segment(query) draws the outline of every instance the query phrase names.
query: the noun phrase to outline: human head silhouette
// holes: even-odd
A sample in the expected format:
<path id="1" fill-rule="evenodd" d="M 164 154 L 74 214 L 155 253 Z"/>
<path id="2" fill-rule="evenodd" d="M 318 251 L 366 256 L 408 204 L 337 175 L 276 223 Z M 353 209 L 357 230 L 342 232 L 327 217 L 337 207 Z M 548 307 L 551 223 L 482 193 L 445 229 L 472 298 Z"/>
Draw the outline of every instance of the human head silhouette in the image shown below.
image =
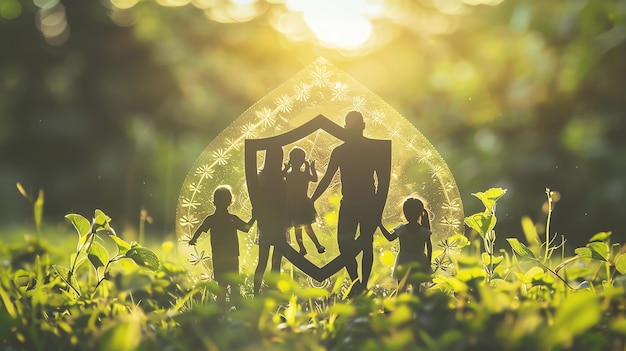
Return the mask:
<path id="1" fill-rule="evenodd" d="M 363 117 L 361 113 L 357 111 L 350 111 L 345 118 L 345 129 L 351 133 L 349 134 L 357 134 L 362 135 L 365 125 Z"/>
<path id="2" fill-rule="evenodd" d="M 306 156 L 305 152 L 302 148 L 295 146 L 289 153 L 289 163 L 293 166 L 291 167 L 297 168 L 302 165 L 305 161 Z"/>
<path id="3" fill-rule="evenodd" d="M 216 208 L 223 209 L 228 208 L 232 202 L 232 197 L 233 199 L 231 187 L 228 185 L 220 185 L 214 190 L 213 197 L 213 202 Z"/>
<path id="4" fill-rule="evenodd" d="M 420 217 L 422 217 L 422 222 L 421 224 L 429 228 L 430 228 L 430 223 L 428 212 L 426 209 L 423 201 L 414 197 L 410 197 L 404 200 L 403 207 L 403 213 L 406 220 L 411 223 L 419 222 Z"/>

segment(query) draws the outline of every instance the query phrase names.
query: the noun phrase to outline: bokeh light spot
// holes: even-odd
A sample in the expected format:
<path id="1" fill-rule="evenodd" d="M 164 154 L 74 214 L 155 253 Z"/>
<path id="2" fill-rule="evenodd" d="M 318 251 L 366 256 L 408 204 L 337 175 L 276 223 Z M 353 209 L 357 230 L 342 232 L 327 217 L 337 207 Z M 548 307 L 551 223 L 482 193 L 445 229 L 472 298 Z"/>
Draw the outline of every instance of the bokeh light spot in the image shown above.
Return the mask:
<path id="1" fill-rule="evenodd" d="M 138 0 L 111 0 L 111 2 L 116 8 L 121 9 L 127 9 L 131 8 L 137 4 L 138 2 Z"/>
<path id="2" fill-rule="evenodd" d="M 22 10 L 21 4 L 15 0 L 6 0 L 0 3 L 0 17 L 7 19 L 13 19 L 17 18 L 21 14 Z"/>
<path id="3" fill-rule="evenodd" d="M 59 0 L 33 0 L 34 4 L 38 7 L 42 9 L 50 9 L 58 5 L 59 4 Z"/>
<path id="4" fill-rule="evenodd" d="M 37 26 L 48 44 L 53 45 L 60 45 L 67 41 L 69 37 L 69 29 L 66 16 L 65 8 L 62 4 L 58 4 L 51 8 L 43 8 L 38 11 L 37 16 Z"/>
<path id="5" fill-rule="evenodd" d="M 163 6 L 170 7 L 181 7 L 186 5 L 190 3 L 192 1 L 190 0 L 157 0 L 157 4 L 158 3 Z"/>

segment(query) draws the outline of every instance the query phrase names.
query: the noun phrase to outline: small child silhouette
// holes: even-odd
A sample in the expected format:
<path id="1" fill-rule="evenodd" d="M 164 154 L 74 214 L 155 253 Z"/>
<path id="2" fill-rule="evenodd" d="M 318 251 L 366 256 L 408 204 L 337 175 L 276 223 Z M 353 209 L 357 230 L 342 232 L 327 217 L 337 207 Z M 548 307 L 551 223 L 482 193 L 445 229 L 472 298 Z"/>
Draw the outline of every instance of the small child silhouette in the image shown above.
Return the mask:
<path id="1" fill-rule="evenodd" d="M 429 213 L 422 200 L 414 197 L 408 197 L 403 204 L 403 213 L 407 223 L 402 223 L 395 227 L 391 233 L 380 223 L 380 228 L 385 237 L 390 241 L 399 238 L 400 244 L 400 249 L 395 262 L 392 275 L 399 283 L 399 290 L 405 291 L 407 284 L 411 284 L 414 293 L 418 291 L 420 283 L 424 281 L 423 274 L 429 275 L 432 274 L 431 264 L 432 254 L 432 249 Z M 413 270 L 417 270 L 417 273 L 423 273 L 421 277 Z"/>
<path id="2" fill-rule="evenodd" d="M 315 160 L 309 163 L 306 159 L 306 153 L 301 147 L 294 147 L 289 154 L 289 160 L 285 165 L 285 179 L 287 191 L 287 206 L 289 225 L 293 227 L 296 240 L 298 244 L 300 253 L 305 256 L 307 251 L 304 245 L 302 235 L 303 228 L 307 234 L 316 246 L 318 253 L 325 253 L 325 248 L 319 241 L 311 225 L 315 220 L 317 215 L 312 201 L 308 194 L 308 186 L 309 182 L 317 182 L 318 179 L 315 167 Z"/>
<path id="3" fill-rule="evenodd" d="M 231 187 L 227 185 L 220 185 L 214 191 L 213 198 L 213 202 L 215 206 L 215 212 L 207 217 L 195 232 L 189 241 L 189 245 L 196 245 L 198 238 L 202 232 L 210 232 L 210 239 L 212 251 L 214 274 L 215 279 L 222 290 L 219 299 L 225 303 L 227 287 L 230 287 L 230 295 L 231 299 L 236 296 L 241 298 L 240 288 L 238 283 L 234 283 L 227 277 L 230 274 L 239 272 L 239 243 L 237 234 L 237 230 L 245 232 L 249 231 L 255 219 L 253 215 L 249 222 L 245 222 L 236 215 L 229 213 L 228 208 L 232 204 L 233 198 Z"/>

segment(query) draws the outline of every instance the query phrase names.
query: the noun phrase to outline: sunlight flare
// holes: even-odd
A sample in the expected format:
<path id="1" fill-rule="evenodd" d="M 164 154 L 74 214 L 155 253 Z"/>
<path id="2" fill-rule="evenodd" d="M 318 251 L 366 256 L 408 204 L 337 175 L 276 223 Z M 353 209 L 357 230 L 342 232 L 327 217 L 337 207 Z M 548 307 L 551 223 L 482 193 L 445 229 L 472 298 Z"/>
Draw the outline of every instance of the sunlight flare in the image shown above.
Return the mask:
<path id="1" fill-rule="evenodd" d="M 337 2 L 332 0 L 309 1 L 303 0 L 287 0 L 286 5 L 292 11 L 302 13 L 306 24 L 316 37 L 319 40 L 324 44 L 331 47 L 349 48 L 356 48 L 366 43 L 372 35 L 373 29 L 371 19 L 377 17 L 381 14 L 383 6 L 381 1 L 365 0 L 354 0 Z"/>

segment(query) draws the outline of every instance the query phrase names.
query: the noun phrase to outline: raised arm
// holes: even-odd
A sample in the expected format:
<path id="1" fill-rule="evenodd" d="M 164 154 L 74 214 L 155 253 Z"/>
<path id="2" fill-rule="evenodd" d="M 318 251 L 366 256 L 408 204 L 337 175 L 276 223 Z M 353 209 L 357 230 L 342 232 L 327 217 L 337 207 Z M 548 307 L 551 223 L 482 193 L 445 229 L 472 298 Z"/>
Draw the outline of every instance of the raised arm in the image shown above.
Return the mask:
<path id="1" fill-rule="evenodd" d="M 315 165 L 316 161 L 314 160 L 310 162 L 310 167 L 309 171 L 310 177 L 311 175 L 310 181 L 315 182 L 319 181 L 318 180 L 318 177 Z"/>

